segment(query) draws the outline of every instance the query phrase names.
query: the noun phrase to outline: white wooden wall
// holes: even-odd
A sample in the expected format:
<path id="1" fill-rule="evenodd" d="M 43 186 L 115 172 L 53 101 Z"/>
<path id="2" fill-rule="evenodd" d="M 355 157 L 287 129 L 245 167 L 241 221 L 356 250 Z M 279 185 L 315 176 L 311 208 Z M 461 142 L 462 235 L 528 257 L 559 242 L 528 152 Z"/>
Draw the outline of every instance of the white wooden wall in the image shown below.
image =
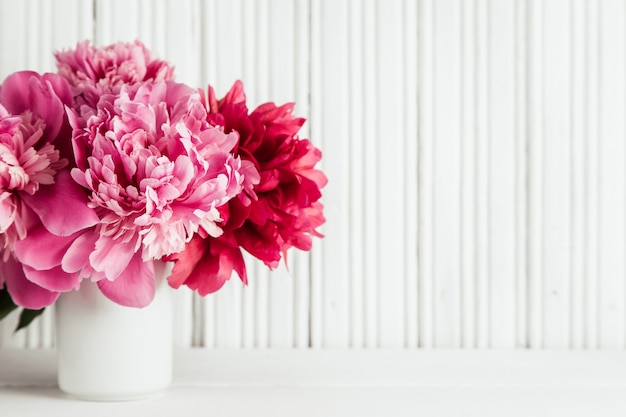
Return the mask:
<path id="1" fill-rule="evenodd" d="M 100 44 L 140 38 L 161 57 L 176 64 L 178 79 L 201 87 L 211 82 L 222 95 L 238 77 L 244 81 L 250 103 L 297 101 L 297 113 L 309 119 L 302 132 L 324 151 L 323 168 L 330 179 L 324 193 L 327 223 L 311 254 L 290 253 L 289 266 L 271 274 L 256 264 L 247 289 L 235 278 L 217 295 L 201 299 L 184 290 L 177 292 L 177 343 L 184 346 L 226 347 L 349 348 L 399 347 L 414 348 L 520 348 L 623 349 L 626 342 L 626 2 L 619 0 L 96 0 L 0 0 L 0 77 L 20 69 L 53 70 L 52 50 L 69 47 L 86 37 Z M 12 323 L 0 324 L 0 346 L 45 347 L 53 345 L 52 310 L 27 331 L 11 336 Z"/>

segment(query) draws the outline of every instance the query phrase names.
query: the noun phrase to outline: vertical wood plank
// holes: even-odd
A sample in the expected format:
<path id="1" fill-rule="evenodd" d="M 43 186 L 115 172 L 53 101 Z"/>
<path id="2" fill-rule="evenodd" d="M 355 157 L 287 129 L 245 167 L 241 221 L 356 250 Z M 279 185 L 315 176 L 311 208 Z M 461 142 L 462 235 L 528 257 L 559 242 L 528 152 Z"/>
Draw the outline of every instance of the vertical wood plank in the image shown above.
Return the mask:
<path id="1" fill-rule="evenodd" d="M 495 1 L 490 4 L 490 39 L 489 70 L 491 87 L 489 91 L 490 123 L 488 136 L 489 146 L 489 179 L 491 196 L 489 202 L 489 239 L 490 304 L 491 337 L 490 342 L 492 347 L 513 347 L 515 342 L 516 307 L 515 286 L 515 227 L 516 223 L 515 210 L 516 161 L 515 156 L 515 73 L 514 63 L 515 55 L 514 30 L 515 26 L 513 1 Z"/>
<path id="2" fill-rule="evenodd" d="M 476 235 L 476 178 L 475 174 L 477 167 L 475 161 L 476 137 L 476 70 L 476 29 L 475 24 L 476 2 L 472 0 L 461 2 L 462 18 L 461 17 L 462 46 L 461 65 L 462 83 L 461 132 L 462 136 L 461 147 L 461 235 L 461 322 L 461 347 L 470 348 L 476 346 L 476 300 L 477 296 L 476 287 L 475 239 Z"/>
<path id="3" fill-rule="evenodd" d="M 585 348 L 590 349 L 599 348 L 599 305 L 598 301 L 599 287 L 599 259 L 600 255 L 599 232 L 600 199 L 599 194 L 599 153 L 600 123 L 599 110 L 600 88 L 599 75 L 600 77 L 599 20 L 598 1 L 588 0 L 585 5 L 586 22 L 585 63 L 586 76 L 585 81 L 585 111 L 587 119 L 587 124 L 585 128 L 585 203 L 584 207 L 585 213 L 585 279 L 584 288 L 585 296 L 584 300 L 585 308 Z"/>
<path id="4" fill-rule="evenodd" d="M 569 337 L 569 348 L 579 349 L 584 346 L 584 324 L 585 320 L 584 289 L 584 274 L 586 249 L 584 224 L 585 206 L 585 160 L 586 156 L 584 146 L 587 123 L 585 84 L 585 44 L 586 40 L 585 25 L 586 17 L 584 0 L 574 0 L 571 4 L 571 19 L 570 36 L 572 71 L 570 82 L 571 100 L 570 122 L 571 128 L 571 196 L 570 200 L 571 208 L 571 242 L 570 261 L 571 281 L 569 313 L 571 322 L 571 331 Z"/>
<path id="5" fill-rule="evenodd" d="M 403 17 L 402 0 L 393 0 L 378 4 L 377 13 L 377 55 L 378 71 L 375 91 L 378 107 L 378 163 L 379 171 L 377 188 L 378 192 L 378 212 L 379 238 L 384 244 L 379 247 L 378 291 L 379 295 L 379 347 L 402 347 L 404 342 L 404 283 L 406 279 L 404 244 L 404 213 L 405 195 L 404 158 L 398 158 L 398 150 L 406 155 L 405 145 L 408 139 L 404 130 L 404 113 L 397 110 L 398 103 L 403 103 L 403 94 L 407 94 L 403 80 L 403 35 L 401 22 Z"/>
<path id="6" fill-rule="evenodd" d="M 241 295 L 243 285 L 237 275 L 233 274 L 231 278 L 222 288 L 219 292 L 212 295 L 214 308 L 213 311 L 214 317 L 208 316 L 212 314 L 211 311 L 205 311 L 205 315 L 204 320 L 213 321 L 214 329 L 214 347 L 219 348 L 239 348 L 241 345 L 241 314 L 242 310 L 241 305 Z"/>
<path id="7" fill-rule="evenodd" d="M 242 326 L 240 330 L 241 336 L 241 347 L 249 349 L 255 347 L 255 308 L 256 302 L 254 288 L 250 283 L 247 287 L 242 290 L 241 299 L 241 305 L 242 309 L 241 314 Z M 247 252 L 244 256 L 244 262 L 246 263 L 249 273 L 248 278 L 254 278 L 254 275 L 250 272 L 254 271 L 254 260 Z M 237 279 L 234 276 L 233 279 Z"/>
<path id="8" fill-rule="evenodd" d="M 543 140 L 544 136 L 543 127 L 544 122 L 543 117 L 544 98 L 543 91 L 543 13 L 542 8 L 543 2 L 538 0 L 529 0 L 527 12 L 527 30 L 529 34 L 528 79 L 528 87 L 529 95 L 527 104 L 528 126 L 528 189 L 528 272 L 529 276 L 528 293 L 528 304 L 529 348 L 540 348 L 544 347 L 543 334 L 543 280 L 544 276 L 543 263 L 543 229 L 544 225 L 543 210 Z"/>
<path id="9" fill-rule="evenodd" d="M 516 335 L 515 346 L 519 348 L 526 348 L 528 339 L 527 334 L 527 286 L 528 282 L 527 277 L 527 177 L 527 116 L 526 112 L 527 92 L 527 52 L 528 48 L 526 26 L 526 4 L 524 0 L 515 0 L 515 27 L 515 204 L 515 257 Z"/>
<path id="10" fill-rule="evenodd" d="M 251 283 L 250 287 L 254 288 L 256 301 L 255 320 L 255 344 L 257 348 L 266 348 L 270 347 L 270 336 L 269 332 L 270 326 L 270 322 L 269 311 L 272 300 L 269 290 L 269 281 L 270 277 L 266 266 L 256 261 L 254 264 L 255 276 L 254 287 Z"/>
<path id="11" fill-rule="evenodd" d="M 420 232 L 419 247 L 419 316 L 420 320 L 419 345 L 423 348 L 434 348 L 434 320 L 433 316 L 434 270 L 433 260 L 434 256 L 433 245 L 434 239 L 433 220 L 434 177 L 433 168 L 434 142 L 433 138 L 435 121 L 434 102 L 436 93 L 434 79 L 435 75 L 434 56 L 434 1 L 422 1 L 420 5 L 420 45 L 419 49 L 420 65 L 420 95 L 419 109 L 420 113 L 419 138 L 419 228 Z"/>
<path id="12" fill-rule="evenodd" d="M 626 202 L 626 172 L 624 163 L 626 156 L 626 117 L 625 83 L 626 65 L 625 34 L 625 4 L 621 1 L 603 1 L 599 3 L 601 35 L 600 40 L 600 51 L 599 88 L 600 92 L 599 187 L 600 208 L 599 239 L 600 250 L 599 267 L 600 292 L 599 297 L 600 317 L 599 342 L 602 347 L 615 349 L 624 347 L 624 278 L 626 274 L 625 262 L 626 246 L 625 224 Z"/>
<path id="13" fill-rule="evenodd" d="M 365 347 L 373 348 L 378 346 L 379 338 L 379 316 L 380 308 L 378 300 L 379 258 L 380 237 L 378 225 L 379 214 L 377 190 L 377 180 L 379 173 L 377 147 L 378 138 L 377 134 L 378 118 L 376 101 L 366 99 L 363 104 L 364 118 L 364 169 L 363 182 L 365 188 L 363 205 L 364 253 L 364 339 Z M 377 66 L 376 39 L 377 35 L 376 14 L 376 0 L 365 0 L 363 4 L 363 83 L 362 87 L 364 92 L 371 92 L 377 81 Z"/>
<path id="14" fill-rule="evenodd" d="M 308 309 L 309 305 L 309 262 L 310 258 L 309 254 L 296 251 L 293 251 L 289 256 L 288 270 L 291 272 L 289 277 L 292 281 L 290 286 L 292 293 L 289 300 L 291 304 L 291 312 L 290 329 L 288 333 L 290 336 L 287 346 L 293 348 L 307 348 L 309 343 L 308 339 L 309 321 Z"/>
<path id="15" fill-rule="evenodd" d="M 196 342 L 193 346 L 199 346 L 207 348 L 213 348 L 217 347 L 219 343 L 216 329 L 217 327 L 216 323 L 220 317 L 216 306 L 216 295 L 212 294 L 202 298 L 193 296 L 194 332 L 193 337 Z"/>
<path id="16" fill-rule="evenodd" d="M 475 172 L 475 213 L 476 229 L 475 242 L 475 261 L 476 327 L 475 331 L 476 347 L 483 348 L 489 347 L 491 330 L 490 323 L 490 301 L 489 280 L 490 276 L 489 225 L 489 195 L 490 190 L 489 163 L 489 132 L 490 110 L 489 104 L 490 86 L 490 72 L 489 60 L 490 54 L 489 31 L 490 20 L 488 0 L 477 0 L 475 12 L 476 60 L 475 64 L 476 82 L 476 96 L 475 100 L 476 114 L 476 144 L 474 152 Z"/>
<path id="17" fill-rule="evenodd" d="M 404 348 L 416 348 L 418 344 L 418 250 L 418 148 L 418 20 L 418 3 L 411 0 L 405 0 L 402 11 L 404 18 L 402 18 L 404 46 L 402 53 L 404 60 L 403 94 L 404 104 L 404 179 L 403 202 L 404 212 L 403 223 L 404 234 L 402 238 L 404 250 L 404 320 L 405 324 L 404 335 Z"/>
<path id="18" fill-rule="evenodd" d="M 364 178 L 365 171 L 364 160 L 364 125 L 363 108 L 365 101 L 363 74 L 363 55 L 364 51 L 363 42 L 363 3 L 358 0 L 350 0 L 349 5 L 349 49 L 350 53 L 349 68 L 350 97 L 349 112 L 351 137 L 350 142 L 350 213 L 350 256 L 349 260 L 350 268 L 350 348 L 359 348 L 364 346 L 364 297 L 365 257 L 363 257 L 365 224 L 364 219 L 364 209 L 365 189 Z"/>

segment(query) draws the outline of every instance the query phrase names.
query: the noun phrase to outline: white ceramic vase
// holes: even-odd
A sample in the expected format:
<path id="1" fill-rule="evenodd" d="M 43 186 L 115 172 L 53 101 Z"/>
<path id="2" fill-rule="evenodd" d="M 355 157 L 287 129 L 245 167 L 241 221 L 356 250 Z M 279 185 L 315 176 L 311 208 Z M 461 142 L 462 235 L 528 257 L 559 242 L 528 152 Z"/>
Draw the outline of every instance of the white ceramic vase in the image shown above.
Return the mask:
<path id="1" fill-rule="evenodd" d="M 101 293 L 96 284 L 86 280 L 82 282 L 80 290 L 62 294 L 56 304 L 56 340 L 58 355 L 58 381 L 60 389 L 73 398 L 98 401 L 119 401 L 146 398 L 160 393 L 171 384 L 172 372 L 172 295 L 166 279 L 171 270 L 171 265 L 155 261 L 156 293 L 153 302 L 147 307 L 140 309 L 121 306 L 109 300 Z"/>

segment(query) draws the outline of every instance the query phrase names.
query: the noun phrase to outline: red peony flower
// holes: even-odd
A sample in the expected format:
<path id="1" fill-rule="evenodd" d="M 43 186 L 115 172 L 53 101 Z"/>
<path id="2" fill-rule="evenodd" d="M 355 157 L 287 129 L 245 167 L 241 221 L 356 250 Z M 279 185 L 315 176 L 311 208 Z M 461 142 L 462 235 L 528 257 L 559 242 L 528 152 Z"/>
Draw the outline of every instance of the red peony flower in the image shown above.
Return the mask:
<path id="1" fill-rule="evenodd" d="M 244 249 L 271 268 L 277 267 L 281 258 L 291 246 L 303 250 L 310 250 L 312 246 L 312 236 L 322 237 L 316 229 L 325 222 L 320 190 L 327 182 L 325 175 L 314 167 L 321 158 L 321 152 L 307 140 L 298 138 L 297 133 L 306 120 L 292 116 L 294 103 L 277 106 L 273 103 L 262 104 L 249 115 L 242 83 L 238 80 L 223 99 L 217 101 L 213 89 L 209 86 L 207 108 L 209 112 L 208 120 L 211 124 L 224 127 L 225 132 L 237 131 L 240 139 L 233 152 L 245 160 L 251 161 L 260 174 L 260 180 L 251 193 L 242 192 L 239 196 L 220 208 L 222 213 L 224 233 L 218 238 L 196 235 L 183 251 L 167 258 L 177 263 L 168 281 L 175 289 L 184 284 L 204 295 L 217 291 L 232 276 L 233 269 L 246 284 L 247 274 L 240 247 Z"/>

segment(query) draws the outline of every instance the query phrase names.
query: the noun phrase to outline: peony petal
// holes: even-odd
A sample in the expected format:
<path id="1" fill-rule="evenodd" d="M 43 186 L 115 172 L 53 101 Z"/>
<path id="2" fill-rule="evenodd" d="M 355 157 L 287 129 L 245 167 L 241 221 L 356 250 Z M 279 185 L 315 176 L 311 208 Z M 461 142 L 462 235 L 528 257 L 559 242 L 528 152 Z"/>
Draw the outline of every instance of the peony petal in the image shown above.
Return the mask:
<path id="1" fill-rule="evenodd" d="M 41 77 L 44 82 L 48 83 L 54 92 L 64 104 L 68 105 L 72 104 L 73 98 L 72 92 L 70 87 L 67 81 L 62 77 L 56 74 L 50 73 L 44 73 Z"/>
<path id="2" fill-rule="evenodd" d="M 4 233 L 13 223 L 16 215 L 17 208 L 15 200 L 11 192 L 4 192 L 0 194 L 0 233 Z"/>
<path id="3" fill-rule="evenodd" d="M 244 258 L 240 249 L 237 248 L 232 250 L 233 266 L 234 269 L 237 273 L 244 285 L 248 285 L 247 271 Z"/>
<path id="4" fill-rule="evenodd" d="M 96 242 L 100 235 L 91 230 L 89 230 L 75 239 L 63 256 L 61 264 L 63 270 L 67 272 L 78 272 L 86 266 L 84 265 L 89 265 L 89 256 L 95 249 Z"/>
<path id="5" fill-rule="evenodd" d="M 275 226 L 268 222 L 264 227 L 252 228 L 254 227 L 242 227 L 234 232 L 241 247 L 258 259 L 263 261 L 269 267 L 273 269 L 279 265 L 281 250 L 276 233 L 274 230 Z"/>
<path id="6" fill-rule="evenodd" d="M 196 90 L 184 84 L 180 83 L 171 82 L 167 82 L 166 85 L 162 85 L 162 88 L 167 87 L 168 88 L 164 91 L 165 95 L 165 101 L 169 107 L 174 107 L 178 101 L 187 96 L 197 93 Z"/>
<path id="7" fill-rule="evenodd" d="M 3 82 L 0 89 L 0 101 L 9 112 L 13 114 L 20 114 L 31 107 L 28 98 L 28 92 L 30 79 L 34 77 L 38 78 L 39 74 L 33 71 L 18 71 L 8 76 Z"/>
<path id="8" fill-rule="evenodd" d="M 247 277 L 245 265 L 241 251 L 235 239 L 232 235 L 224 238 L 216 239 L 207 239 L 203 240 L 206 249 L 203 255 L 185 281 L 185 285 L 194 290 L 197 290 L 200 295 L 204 296 L 217 291 L 231 278 L 233 271 L 237 272 L 244 284 L 247 284 Z"/>
<path id="9" fill-rule="evenodd" d="M 51 142 L 55 140 L 61 131 L 65 120 L 65 110 L 64 105 L 71 105 L 71 99 L 64 103 L 60 99 L 51 83 L 54 78 L 58 78 L 55 82 L 61 90 L 65 90 L 61 85 L 65 84 L 69 91 L 69 87 L 66 81 L 53 74 L 46 74 L 46 79 L 42 76 L 39 78 L 31 78 L 29 84 L 29 98 L 30 110 L 42 118 L 46 124 L 43 137 L 46 141 Z M 62 94 L 66 95 L 67 91 L 63 91 Z"/>
<path id="10" fill-rule="evenodd" d="M 77 273 L 66 273 L 58 266 L 49 270 L 36 270 L 24 264 L 23 270 L 27 279 L 33 283 L 47 290 L 57 292 L 64 292 L 79 288 L 79 277 Z"/>
<path id="11" fill-rule="evenodd" d="M 27 265 L 31 268 L 37 270 L 47 270 L 59 266 L 66 251 L 77 237 L 77 234 L 65 237 L 58 236 L 50 233 L 45 227 L 41 226 L 39 228 L 29 231 L 27 236 L 23 240 L 15 242 L 15 254 L 17 258 L 22 264 Z"/>
<path id="12" fill-rule="evenodd" d="M 244 90 L 243 82 L 237 79 L 231 88 L 222 100 L 220 100 L 219 105 L 222 106 L 228 104 L 232 105 L 233 104 L 241 103 L 245 103 L 246 97 Z"/>
<path id="13" fill-rule="evenodd" d="M 146 263 L 141 259 L 141 255 L 138 252 L 129 263 L 127 267 L 113 282 L 105 279 L 98 281 L 98 285 L 103 294 L 111 300 L 121 305 L 131 307 L 144 307 L 150 304 L 154 298 L 155 290 L 155 282 L 154 265 L 152 261 Z"/>
<path id="14" fill-rule="evenodd" d="M 10 257 L 6 262 L 0 262 L 0 274 L 4 279 L 6 287 L 14 303 L 28 309 L 38 310 L 53 304 L 59 296 L 58 292 L 49 291 L 29 281 L 24 274 L 21 264 Z"/>
<path id="15" fill-rule="evenodd" d="M 205 240 L 196 235 L 187 243 L 183 251 L 165 258 L 166 261 L 174 261 L 175 263 L 172 271 L 168 278 L 169 285 L 174 288 L 178 288 L 182 285 L 192 272 L 196 265 L 204 255 L 205 251 Z"/>
<path id="16" fill-rule="evenodd" d="M 40 218 L 44 226 L 52 233 L 59 236 L 68 236 L 77 232 L 82 229 L 96 225 L 99 220 L 95 211 L 87 206 L 87 197 L 79 185 L 73 181 L 68 171 L 64 170 L 58 172 L 55 178 L 55 184 L 41 186 L 35 196 L 24 194 L 24 201 Z"/>
<path id="17" fill-rule="evenodd" d="M 228 256 L 215 255 L 215 256 L 206 254 L 197 264 L 193 272 L 185 282 L 186 285 L 193 290 L 197 290 L 200 295 L 203 296 L 217 291 L 222 288 L 225 283 L 231 276 L 233 268 L 232 263 Z"/>
<path id="18" fill-rule="evenodd" d="M 115 280 L 126 269 L 135 255 L 135 240 L 126 243 L 122 243 L 107 236 L 100 236 L 95 245 L 95 250 L 90 254 L 89 259 L 91 265 L 93 269 L 100 272 L 104 272 L 108 280 Z"/>
<path id="19" fill-rule="evenodd" d="M 91 154 L 91 150 L 89 148 L 89 141 L 87 137 L 87 133 L 84 132 L 85 122 L 75 111 L 69 108 L 66 108 L 68 119 L 73 131 L 71 142 L 71 148 L 74 155 L 74 159 L 79 170 L 75 168 L 72 171 L 72 175 L 75 179 L 78 174 L 73 171 L 79 171 L 81 176 L 85 175 L 83 171 L 88 168 L 88 158 Z"/>

